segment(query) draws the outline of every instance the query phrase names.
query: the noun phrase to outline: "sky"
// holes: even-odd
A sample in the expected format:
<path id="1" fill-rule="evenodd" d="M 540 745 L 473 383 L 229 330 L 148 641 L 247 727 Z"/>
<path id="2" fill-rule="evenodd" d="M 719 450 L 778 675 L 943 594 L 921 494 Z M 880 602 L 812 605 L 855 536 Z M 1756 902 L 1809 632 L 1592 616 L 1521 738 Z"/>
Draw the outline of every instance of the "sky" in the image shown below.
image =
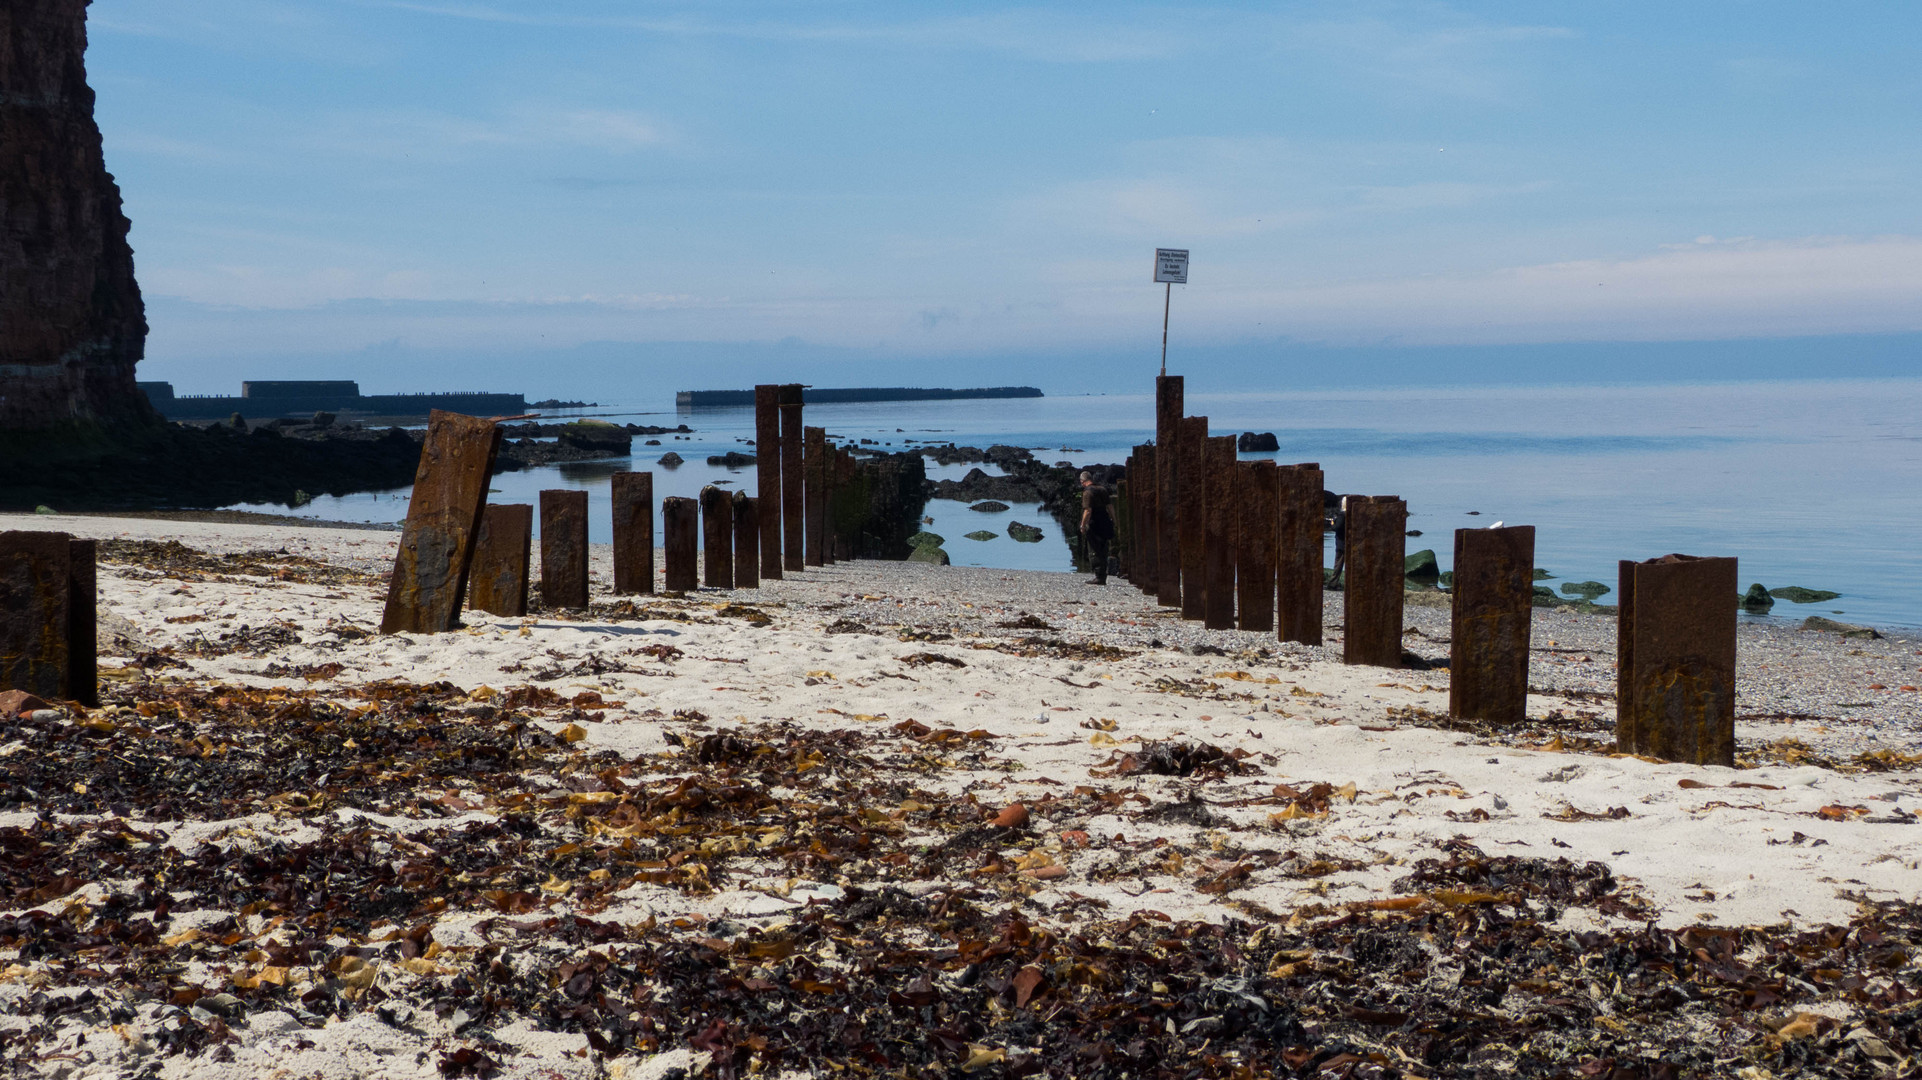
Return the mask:
<path id="1" fill-rule="evenodd" d="M 1159 360 L 1164 294 L 1150 279 L 1155 247 L 1189 248 L 1192 274 L 1170 303 L 1170 368 L 1222 384 L 1427 378 L 1443 382 L 1922 373 L 1922 5 L 1770 2 L 1180 4 L 659 3 L 575 0 L 93 0 L 88 65 L 109 167 L 121 184 L 152 330 L 141 375 L 189 392 L 234 392 L 240 378 L 359 378 L 367 392 L 473 388 L 584 395 L 598 386 L 708 388 L 765 380 L 942 385 L 1029 383 L 1053 392 L 1140 388 Z"/>

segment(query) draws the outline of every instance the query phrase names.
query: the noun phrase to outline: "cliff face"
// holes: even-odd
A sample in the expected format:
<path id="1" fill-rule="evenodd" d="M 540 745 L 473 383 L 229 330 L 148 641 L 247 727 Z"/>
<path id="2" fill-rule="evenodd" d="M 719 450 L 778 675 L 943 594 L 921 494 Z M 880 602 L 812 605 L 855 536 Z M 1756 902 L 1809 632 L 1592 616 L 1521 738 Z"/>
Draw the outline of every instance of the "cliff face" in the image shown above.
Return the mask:
<path id="1" fill-rule="evenodd" d="M 145 425 L 157 420 L 133 380 L 147 328 L 118 187 L 104 167 L 101 136 L 93 117 L 94 97 L 84 75 L 86 0 L 7 0 L 0 4 L 0 431 L 42 428 L 72 420 Z"/>

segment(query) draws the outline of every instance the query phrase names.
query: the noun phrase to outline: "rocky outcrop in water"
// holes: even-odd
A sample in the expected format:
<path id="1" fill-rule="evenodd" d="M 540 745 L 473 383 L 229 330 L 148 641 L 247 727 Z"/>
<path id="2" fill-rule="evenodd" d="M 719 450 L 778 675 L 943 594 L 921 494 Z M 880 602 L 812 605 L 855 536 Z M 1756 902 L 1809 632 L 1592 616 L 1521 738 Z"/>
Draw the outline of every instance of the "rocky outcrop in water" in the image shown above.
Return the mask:
<path id="1" fill-rule="evenodd" d="M 110 426 L 152 426 L 158 420 L 135 384 L 134 368 L 143 354 L 146 323 L 118 187 L 105 169 L 100 132 L 93 118 L 94 95 L 85 78 L 86 0 L 10 0 L 0 7 L 0 430 L 45 429 L 73 421 Z"/>

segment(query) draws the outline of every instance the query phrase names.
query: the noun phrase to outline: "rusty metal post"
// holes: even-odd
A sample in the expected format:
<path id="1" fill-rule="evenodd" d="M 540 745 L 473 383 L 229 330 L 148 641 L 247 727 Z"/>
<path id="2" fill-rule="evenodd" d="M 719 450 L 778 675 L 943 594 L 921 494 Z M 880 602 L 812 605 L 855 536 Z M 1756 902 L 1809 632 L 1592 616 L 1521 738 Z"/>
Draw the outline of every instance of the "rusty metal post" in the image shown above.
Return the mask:
<path id="1" fill-rule="evenodd" d="M 761 536 L 761 527 L 759 515 L 759 499 L 738 491 L 732 497 L 732 514 L 734 525 L 734 583 L 736 588 L 757 589 L 760 585 L 760 560 L 758 547 Z"/>
<path id="2" fill-rule="evenodd" d="M 72 537 L 61 532 L 0 532 L 0 690 L 22 690 L 51 701 L 66 697 L 71 676 L 72 598 Z"/>
<path id="3" fill-rule="evenodd" d="M 847 561 L 856 557 L 856 541 L 865 519 L 865 508 L 860 504 L 859 467 L 852 448 L 840 448 L 836 453 L 835 505 L 829 515 L 830 526 L 834 531 L 833 555 L 837 561 Z"/>
<path id="4" fill-rule="evenodd" d="M 703 488 L 699 495 L 703 526 L 702 530 L 704 583 L 708 588 L 733 589 L 733 564 L 732 541 L 734 529 L 731 494 L 722 489 L 711 485 Z"/>
<path id="5" fill-rule="evenodd" d="M 1733 766 L 1736 657 L 1737 559 L 1671 555 L 1642 562 L 1619 563 L 1617 749 L 1687 763 Z"/>
<path id="6" fill-rule="evenodd" d="M 781 424 L 779 408 L 779 385 L 761 384 L 755 387 L 757 504 L 759 508 L 759 577 L 780 580 L 783 574 L 781 546 L 782 531 Z"/>
<path id="7" fill-rule="evenodd" d="M 623 472 L 613 473 L 611 480 L 614 592 L 619 595 L 650 594 L 654 592 L 654 573 L 655 551 L 653 477 L 651 472 Z"/>
<path id="8" fill-rule="evenodd" d="M 1320 646 L 1323 638 L 1324 557 L 1323 473 L 1317 462 L 1280 467 L 1277 471 L 1276 558 L 1278 640 Z"/>
<path id="9" fill-rule="evenodd" d="M 664 588 L 670 592 L 691 592 L 698 589 L 698 552 L 699 506 L 695 499 L 681 497 L 669 497 L 662 500 L 665 571 Z"/>
<path id="10" fill-rule="evenodd" d="M 1235 629 L 1236 573 L 1236 550 L 1238 526 L 1236 441 L 1234 436 L 1214 436 L 1207 439 L 1205 472 L 1207 480 L 1204 555 L 1204 572 L 1206 576 L 1205 625 L 1208 629 Z"/>
<path id="11" fill-rule="evenodd" d="M 539 497 L 542 562 L 541 575 L 543 605 L 550 609 L 586 609 L 589 602 L 588 493 L 580 490 L 553 489 L 541 491 Z"/>
<path id="12" fill-rule="evenodd" d="M 455 630 L 466 589 L 474 546 L 502 433 L 493 421 L 433 409 L 430 414 L 406 521 L 401 535 L 381 626 L 382 634 L 405 632 L 431 633 Z"/>
<path id="13" fill-rule="evenodd" d="M 1162 376 L 1156 378 L 1156 419 L 1155 540 L 1156 562 L 1152 585 L 1159 605 L 1182 608 L 1182 568 L 1179 508 L 1180 504 L 1179 466 L 1182 459 L 1181 421 L 1184 409 L 1184 376 Z"/>
<path id="14" fill-rule="evenodd" d="M 1244 631 L 1269 632 L 1275 625 L 1276 568 L 1279 474 L 1276 464 L 1268 459 L 1238 464 L 1238 472 L 1241 483 L 1239 542 L 1237 548 L 1237 626 Z"/>
<path id="15" fill-rule="evenodd" d="M 823 428 L 803 427 L 804 539 L 804 561 L 806 566 L 824 566 L 825 560 L 822 548 L 825 540 L 826 482 L 824 472 L 823 451 L 825 432 Z"/>
<path id="16" fill-rule="evenodd" d="M 66 697 L 90 708 L 99 706 L 98 688 L 97 621 L 97 545 L 94 539 L 73 538 L 69 540 L 69 628 L 68 651 L 69 661 Z"/>
<path id="17" fill-rule="evenodd" d="M 1525 720 L 1533 592 L 1534 526 L 1514 526 L 1491 529 L 1457 529 L 1453 565 L 1450 667 L 1450 714 L 1456 717 L 1508 724 Z"/>
<path id="18" fill-rule="evenodd" d="M 477 540 L 470 575 L 469 607 L 499 616 L 518 617 L 527 614 L 527 604 L 534 507 L 528 503 L 486 506 Z"/>
<path id="19" fill-rule="evenodd" d="M 1206 417 L 1182 417 L 1178 428 L 1178 451 L 1181 461 L 1177 471 L 1178 491 L 1180 604 L 1183 620 L 1202 620 L 1205 616 L 1206 577 L 1205 572 L 1206 500 L 1208 488 L 1206 472 L 1208 422 Z"/>
<path id="20" fill-rule="evenodd" d="M 1344 570 L 1344 664 L 1401 668 L 1401 643 L 1404 594 L 1406 503 L 1397 496 L 1350 496 L 1346 523 L 1347 561 Z"/>
<path id="21" fill-rule="evenodd" d="M 833 444 L 826 441 L 825 430 L 822 428 L 821 457 L 818 468 L 823 490 L 820 501 L 820 556 L 823 565 L 832 565 L 837 561 L 835 553 L 837 538 L 834 518 L 840 484 L 838 450 Z"/>
<path id="22" fill-rule="evenodd" d="M 1136 553 L 1131 563 L 1130 581 L 1145 594 L 1155 597 L 1159 590 L 1159 483 L 1157 446 L 1151 444 L 1136 447 L 1136 469 L 1130 471 L 1130 496 L 1133 501 L 1136 543 Z"/>
<path id="23" fill-rule="evenodd" d="M 802 571 L 805 567 L 805 507 L 803 440 L 803 387 L 799 384 L 783 384 L 778 397 L 781 420 L 780 442 L 782 517 L 782 554 L 784 571 Z"/>

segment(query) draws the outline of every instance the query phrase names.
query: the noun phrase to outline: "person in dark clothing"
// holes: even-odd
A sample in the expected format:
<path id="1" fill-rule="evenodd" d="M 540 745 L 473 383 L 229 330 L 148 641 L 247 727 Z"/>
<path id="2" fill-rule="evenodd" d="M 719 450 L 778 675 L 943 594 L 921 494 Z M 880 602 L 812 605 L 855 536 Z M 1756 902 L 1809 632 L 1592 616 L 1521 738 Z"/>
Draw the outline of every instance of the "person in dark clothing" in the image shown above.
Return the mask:
<path id="1" fill-rule="evenodd" d="M 1094 482 L 1092 474 L 1085 471 L 1080 476 L 1084 506 L 1079 528 L 1095 574 L 1089 584 L 1106 585 L 1110 545 L 1116 533 L 1110 510 L 1111 496 L 1105 487 Z"/>
<path id="2" fill-rule="evenodd" d="M 1333 588 L 1341 588 L 1346 552 L 1346 507 L 1347 496 L 1338 496 L 1325 488 L 1322 493 L 1324 508 L 1324 528 L 1333 530 L 1335 537 L 1335 557 L 1332 569 Z"/>

